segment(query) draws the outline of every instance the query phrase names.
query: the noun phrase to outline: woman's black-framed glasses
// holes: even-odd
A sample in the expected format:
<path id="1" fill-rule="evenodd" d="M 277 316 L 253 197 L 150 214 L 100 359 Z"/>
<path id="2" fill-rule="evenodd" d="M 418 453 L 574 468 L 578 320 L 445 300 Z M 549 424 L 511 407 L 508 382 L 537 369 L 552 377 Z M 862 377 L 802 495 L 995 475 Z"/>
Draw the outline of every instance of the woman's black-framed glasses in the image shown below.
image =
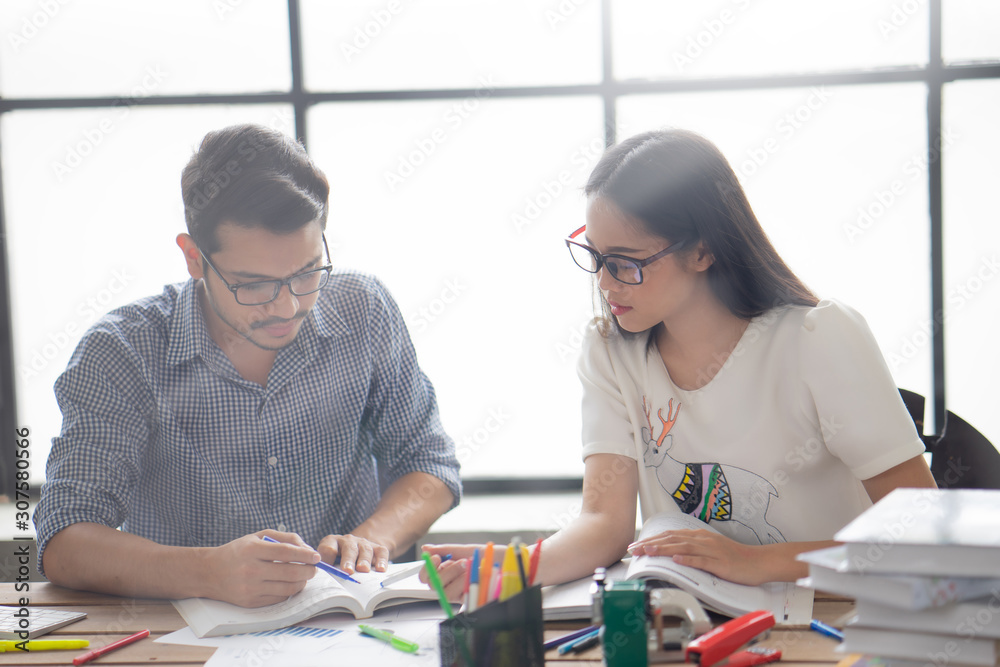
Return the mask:
<path id="1" fill-rule="evenodd" d="M 604 265 L 617 281 L 630 285 L 640 285 L 643 281 L 642 268 L 661 258 L 682 248 L 685 242 L 681 241 L 673 243 L 663 250 L 643 260 L 639 260 L 616 254 L 601 254 L 591 247 L 573 240 L 585 231 L 585 225 L 572 233 L 565 241 L 575 263 L 585 271 L 596 274 Z"/>
<path id="2" fill-rule="evenodd" d="M 249 306 L 257 306 L 269 303 L 277 298 L 283 285 L 288 285 L 291 294 L 298 296 L 304 296 L 315 292 L 323 288 L 329 280 L 332 265 L 326 240 L 325 233 L 322 237 L 325 255 L 328 263 L 322 267 L 303 272 L 284 279 L 266 280 L 235 284 L 229 284 L 204 252 L 199 251 L 205 261 L 233 294 L 238 304 Z"/>

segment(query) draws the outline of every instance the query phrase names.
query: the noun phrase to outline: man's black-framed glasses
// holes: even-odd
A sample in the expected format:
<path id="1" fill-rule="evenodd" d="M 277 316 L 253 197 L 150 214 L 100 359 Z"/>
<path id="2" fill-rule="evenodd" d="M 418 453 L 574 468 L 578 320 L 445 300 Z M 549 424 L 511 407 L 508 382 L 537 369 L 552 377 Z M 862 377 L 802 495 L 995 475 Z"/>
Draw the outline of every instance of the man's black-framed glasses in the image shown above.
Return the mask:
<path id="1" fill-rule="evenodd" d="M 205 261 L 233 294 L 238 304 L 249 306 L 257 306 L 269 303 L 277 299 L 283 285 L 288 285 L 291 294 L 298 296 L 303 296 L 316 292 L 324 287 L 329 280 L 332 265 L 326 240 L 325 233 L 322 237 L 325 255 L 328 263 L 320 268 L 309 270 L 284 279 L 265 280 L 234 284 L 229 284 L 216 267 L 212 264 L 207 255 L 199 249 L 200 253 Z"/>
<path id="2" fill-rule="evenodd" d="M 565 241 L 575 263 L 585 271 L 596 274 L 604 266 L 615 279 L 625 284 L 632 285 L 640 285 L 643 281 L 642 268 L 661 258 L 682 248 L 686 242 L 682 241 L 673 243 L 663 250 L 643 260 L 639 260 L 616 254 L 602 254 L 593 248 L 573 240 L 585 231 L 586 224 L 572 233 Z"/>

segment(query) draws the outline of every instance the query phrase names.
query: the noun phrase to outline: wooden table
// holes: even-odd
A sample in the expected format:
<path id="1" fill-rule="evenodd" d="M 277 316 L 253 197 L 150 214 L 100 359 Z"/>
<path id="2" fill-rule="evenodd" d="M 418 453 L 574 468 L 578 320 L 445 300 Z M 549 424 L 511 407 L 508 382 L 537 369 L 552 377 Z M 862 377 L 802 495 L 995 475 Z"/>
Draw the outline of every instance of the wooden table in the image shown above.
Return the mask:
<path id="1" fill-rule="evenodd" d="M 88 618 L 46 635 L 51 638 L 69 637 L 89 639 L 92 648 L 102 646 L 146 628 L 150 629 L 151 637 L 113 652 L 89 664 L 102 665 L 136 666 L 153 664 L 163 667 L 202 665 L 210 658 L 215 649 L 154 643 L 154 639 L 184 627 L 184 622 L 169 601 L 125 598 L 71 590 L 50 583 L 32 582 L 28 594 L 31 606 L 48 607 L 64 606 L 88 612 Z M 781 649 L 783 653 L 782 667 L 821 667 L 835 664 L 843 656 L 833 652 L 835 641 L 810 630 L 802 628 L 774 630 L 760 645 Z M 84 651 L 71 650 L 0 654 L 0 664 L 33 665 L 71 665 L 73 657 Z M 853 608 L 852 601 L 818 593 L 814 608 L 814 617 L 839 626 L 843 619 Z M 546 662 L 561 667 L 601 664 L 601 655 L 599 647 L 574 656 L 558 656 L 555 650 L 549 651 Z M 558 622 L 546 624 L 545 640 L 556 637 L 583 626 L 583 622 Z M 0 605 L 17 606 L 22 593 L 15 592 L 15 583 L 0 583 Z"/>

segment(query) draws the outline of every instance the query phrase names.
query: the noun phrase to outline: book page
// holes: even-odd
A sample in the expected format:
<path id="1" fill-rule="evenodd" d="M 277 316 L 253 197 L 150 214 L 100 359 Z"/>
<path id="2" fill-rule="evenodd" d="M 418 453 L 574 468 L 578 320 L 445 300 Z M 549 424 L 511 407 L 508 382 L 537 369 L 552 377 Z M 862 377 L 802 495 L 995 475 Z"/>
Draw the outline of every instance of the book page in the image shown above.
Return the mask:
<path id="1" fill-rule="evenodd" d="M 361 582 L 354 584 L 320 571 L 307 582 L 303 590 L 282 602 L 258 608 L 246 608 L 220 601 L 197 598 L 173 601 L 175 607 L 199 637 L 214 636 L 279 628 L 301 621 L 326 611 L 342 610 L 359 618 L 371 616 L 364 608 L 373 597 L 385 598 L 402 596 L 401 603 L 420 596 L 401 589 L 409 580 L 399 582 L 385 588 L 381 587 L 381 581 L 394 572 L 411 567 L 412 563 L 392 563 L 386 573 L 357 573 L 353 576 Z M 427 586 L 420 584 L 427 598 L 434 595 Z"/>
<path id="2" fill-rule="evenodd" d="M 593 581 L 593 576 L 588 576 L 573 581 L 555 585 L 547 586 L 542 589 L 543 603 L 543 620 L 590 619 L 592 615 L 592 603 L 591 588 Z M 607 580 L 617 580 L 626 578 L 627 566 L 626 562 L 620 562 L 606 569 Z"/>
<path id="3" fill-rule="evenodd" d="M 357 618 L 371 617 L 377 610 L 390 606 L 425 600 L 438 600 L 437 594 L 430 586 L 419 579 L 419 571 L 422 567 L 414 569 L 418 564 L 422 566 L 422 562 L 417 561 L 410 563 L 390 564 L 388 572 L 369 584 L 367 580 L 363 581 L 364 588 L 362 590 L 367 598 L 364 608 L 365 615 Z M 398 572 L 402 575 L 408 568 L 412 573 L 401 579 L 391 581 L 388 585 L 383 587 L 382 580 L 391 574 Z"/>
<path id="4" fill-rule="evenodd" d="M 200 598 L 192 598 L 172 602 L 178 611 L 199 637 L 272 629 L 294 623 L 309 617 L 327 604 L 342 606 L 351 605 L 360 611 L 360 604 L 331 576 L 319 571 L 307 583 L 303 590 L 282 602 L 263 607 L 247 608 L 225 602 Z"/>
<path id="5" fill-rule="evenodd" d="M 669 557 L 641 556 L 633 559 L 628 571 L 627 579 L 649 579 L 667 582 L 693 595 L 708 608 L 727 615 L 736 617 L 759 609 L 772 611 L 777 625 L 808 625 L 812 612 L 813 591 L 788 582 L 774 582 L 756 586 L 749 586 L 727 581 L 705 571 L 677 564 Z M 679 511 L 657 515 L 646 521 L 640 532 L 640 539 L 645 539 L 668 530 L 703 529 L 718 533 L 713 527 Z"/>

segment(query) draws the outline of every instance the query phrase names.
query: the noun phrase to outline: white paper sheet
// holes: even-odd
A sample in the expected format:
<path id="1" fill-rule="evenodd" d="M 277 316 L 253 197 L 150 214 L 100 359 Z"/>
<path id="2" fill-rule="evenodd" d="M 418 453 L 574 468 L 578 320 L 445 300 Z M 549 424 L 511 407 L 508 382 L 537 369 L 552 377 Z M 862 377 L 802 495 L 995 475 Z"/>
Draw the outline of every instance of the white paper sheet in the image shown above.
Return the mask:
<path id="1" fill-rule="evenodd" d="M 254 647 L 220 647 L 207 663 L 206 667 L 317 667 L 327 667 L 333 664 L 357 664 L 380 665 L 405 665 L 415 667 L 435 667 L 440 664 L 438 641 L 438 625 L 440 621 L 435 619 L 380 621 L 369 619 L 369 624 L 380 629 L 393 631 L 398 635 L 419 644 L 420 650 L 413 654 L 400 651 L 379 640 L 363 635 L 357 631 L 357 621 L 352 622 L 352 628 L 340 633 L 335 644 L 318 652 L 301 652 L 288 645 L 280 650 L 274 650 L 265 644 Z"/>

